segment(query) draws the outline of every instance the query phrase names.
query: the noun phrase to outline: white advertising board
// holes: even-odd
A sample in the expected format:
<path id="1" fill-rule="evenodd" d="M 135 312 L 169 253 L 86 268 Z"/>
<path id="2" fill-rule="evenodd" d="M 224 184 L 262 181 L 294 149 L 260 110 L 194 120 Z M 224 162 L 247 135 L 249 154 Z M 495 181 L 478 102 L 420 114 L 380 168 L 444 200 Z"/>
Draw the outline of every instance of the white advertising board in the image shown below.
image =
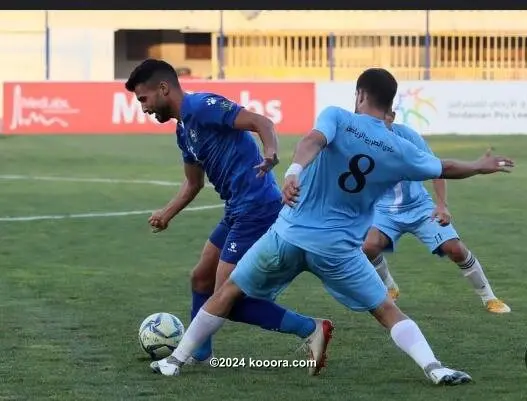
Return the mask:
<path id="1" fill-rule="evenodd" d="M 464 81 L 399 81 L 399 88 L 393 105 L 397 115 L 396 122 L 407 124 L 422 134 L 527 134 L 527 82 L 523 81 L 502 82 L 498 81 L 468 82 Z M 316 83 L 316 108 L 317 114 L 326 106 L 337 105 L 354 111 L 355 97 L 355 82 L 333 82 L 329 83 Z"/>

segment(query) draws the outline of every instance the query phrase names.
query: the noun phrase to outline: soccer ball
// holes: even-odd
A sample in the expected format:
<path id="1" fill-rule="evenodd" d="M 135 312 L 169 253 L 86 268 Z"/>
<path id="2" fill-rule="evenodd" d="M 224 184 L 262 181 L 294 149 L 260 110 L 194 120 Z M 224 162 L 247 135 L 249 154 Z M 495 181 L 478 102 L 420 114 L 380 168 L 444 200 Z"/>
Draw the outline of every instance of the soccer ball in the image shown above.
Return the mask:
<path id="1" fill-rule="evenodd" d="M 184 326 L 180 320 L 175 316 L 168 313 L 161 312 L 155 313 L 149 316 L 141 323 L 138 334 L 139 338 L 139 342 L 144 351 L 149 354 L 151 358 L 155 360 L 164 358 L 170 355 L 177 346 L 183 335 L 185 330 Z"/>

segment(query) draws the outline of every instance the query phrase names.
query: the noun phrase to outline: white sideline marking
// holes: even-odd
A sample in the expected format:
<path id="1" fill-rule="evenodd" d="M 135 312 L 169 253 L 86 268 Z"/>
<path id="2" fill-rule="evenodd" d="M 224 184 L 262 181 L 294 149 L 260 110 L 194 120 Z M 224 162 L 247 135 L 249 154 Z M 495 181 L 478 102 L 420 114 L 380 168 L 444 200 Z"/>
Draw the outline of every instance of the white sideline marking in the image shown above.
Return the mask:
<path id="1" fill-rule="evenodd" d="M 72 218 L 89 218 L 112 217 L 116 217 L 134 215 L 150 214 L 154 210 L 138 210 L 136 211 L 112 212 L 90 213 L 71 214 L 55 215 L 28 216 L 12 217 L 0 217 L 0 222 L 27 221 L 50 220 L 56 220 Z M 219 208 L 224 206 L 224 204 L 218 204 L 216 205 L 210 205 L 191 207 L 185 208 L 184 211 L 199 211 Z"/>
<path id="2" fill-rule="evenodd" d="M 50 176 L 17 175 L 0 175 L 0 179 L 9 180 L 29 180 L 44 181 L 67 182 L 84 182 L 99 183 L 122 184 L 140 184 L 164 186 L 182 186 L 181 182 L 166 181 L 160 180 L 144 180 L 124 179 L 102 178 L 94 178 L 72 177 Z M 211 183 L 207 183 L 205 187 L 212 187 Z"/>

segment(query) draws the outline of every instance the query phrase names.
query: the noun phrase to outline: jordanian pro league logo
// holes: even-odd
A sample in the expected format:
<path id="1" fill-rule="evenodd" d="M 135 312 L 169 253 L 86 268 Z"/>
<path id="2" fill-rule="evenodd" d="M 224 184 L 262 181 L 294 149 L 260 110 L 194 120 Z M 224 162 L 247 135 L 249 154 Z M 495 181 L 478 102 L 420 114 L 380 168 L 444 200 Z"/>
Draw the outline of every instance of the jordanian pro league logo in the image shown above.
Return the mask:
<path id="1" fill-rule="evenodd" d="M 409 89 L 399 92 L 396 96 L 394 104 L 394 110 L 396 113 L 396 120 L 417 129 L 422 129 L 430 126 L 430 117 L 437 112 L 433 99 L 422 95 L 424 87 L 413 89 Z"/>

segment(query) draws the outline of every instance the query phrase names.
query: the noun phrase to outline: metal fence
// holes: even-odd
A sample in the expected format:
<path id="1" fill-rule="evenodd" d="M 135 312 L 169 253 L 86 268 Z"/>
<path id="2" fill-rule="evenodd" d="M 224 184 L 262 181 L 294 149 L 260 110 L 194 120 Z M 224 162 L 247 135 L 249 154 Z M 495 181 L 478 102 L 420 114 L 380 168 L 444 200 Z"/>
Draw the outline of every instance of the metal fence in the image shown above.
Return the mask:
<path id="1" fill-rule="evenodd" d="M 314 32 L 272 32 L 262 33 L 232 32 L 215 34 L 213 40 L 213 54 L 217 55 L 212 61 L 213 77 L 234 79 L 263 78 L 333 80 L 354 80 L 364 68 L 377 66 L 389 69 L 400 79 L 409 80 L 527 80 L 527 28 L 525 32 L 511 33 L 487 32 L 394 32 L 386 35 L 373 32 L 334 33 Z"/>

